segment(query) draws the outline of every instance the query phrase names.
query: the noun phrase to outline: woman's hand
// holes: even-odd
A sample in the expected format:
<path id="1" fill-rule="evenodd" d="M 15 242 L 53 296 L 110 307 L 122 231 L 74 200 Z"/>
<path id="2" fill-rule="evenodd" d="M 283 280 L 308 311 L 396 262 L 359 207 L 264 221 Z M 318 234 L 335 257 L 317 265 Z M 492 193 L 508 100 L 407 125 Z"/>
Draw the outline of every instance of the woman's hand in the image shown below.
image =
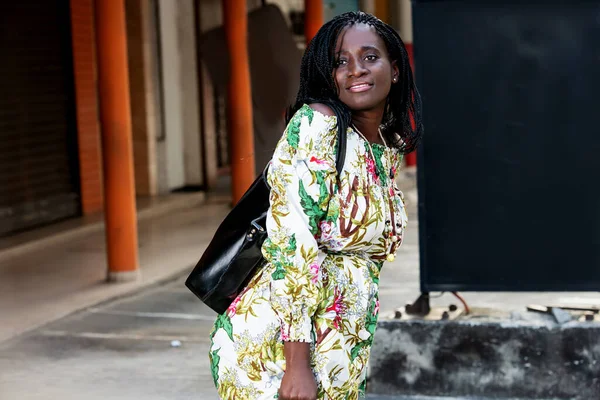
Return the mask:
<path id="1" fill-rule="evenodd" d="M 279 391 L 279 400 L 317 400 L 317 385 L 310 367 L 303 366 L 305 367 L 297 366 L 299 367 L 290 367 L 286 369 Z"/>
<path id="2" fill-rule="evenodd" d="M 312 371 L 310 367 L 310 346 L 308 343 L 296 342 L 286 342 L 284 345 L 284 353 L 286 360 L 286 370 L 279 391 L 279 400 L 317 400 L 317 385 Z"/>

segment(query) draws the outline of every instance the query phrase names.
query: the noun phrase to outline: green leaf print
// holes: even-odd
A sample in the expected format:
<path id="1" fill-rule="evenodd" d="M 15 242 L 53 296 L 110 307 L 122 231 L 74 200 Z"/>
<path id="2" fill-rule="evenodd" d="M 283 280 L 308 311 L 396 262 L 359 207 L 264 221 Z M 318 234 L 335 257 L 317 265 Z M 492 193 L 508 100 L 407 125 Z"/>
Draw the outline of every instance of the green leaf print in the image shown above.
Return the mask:
<path id="1" fill-rule="evenodd" d="M 302 181 L 300 179 L 299 184 L 299 190 L 300 202 L 304 212 L 307 217 L 308 217 L 309 221 L 310 230 L 311 234 L 316 235 L 318 231 L 317 226 L 318 221 L 322 219 L 323 213 L 318 204 L 307 192 Z"/>
<path id="2" fill-rule="evenodd" d="M 383 146 L 377 145 L 373 145 L 372 148 L 375 159 L 375 167 L 378 172 L 380 180 L 382 185 L 387 185 L 388 174 L 383 165 L 382 160 L 385 149 Z"/>
<path id="3" fill-rule="evenodd" d="M 275 280 L 280 280 L 284 279 L 287 273 L 286 266 L 287 262 L 285 257 L 294 256 L 297 248 L 297 243 L 295 234 L 292 234 L 290 237 L 286 248 L 279 247 L 272 242 L 268 242 L 266 249 L 267 254 L 270 256 L 272 264 L 276 267 L 275 271 L 270 276 Z"/>
<path id="4" fill-rule="evenodd" d="M 366 392 L 367 386 L 367 379 L 364 379 L 361 384 L 360 383 L 359 390 L 360 396 L 364 396 Z"/>
<path id="5" fill-rule="evenodd" d="M 282 280 L 284 279 L 286 274 L 286 271 L 279 262 L 276 265 L 276 269 L 271 275 L 272 279 L 275 280 Z"/>
<path id="6" fill-rule="evenodd" d="M 369 272 L 372 282 L 378 285 L 380 281 L 378 276 L 376 276 L 372 268 L 368 268 Z M 381 269 L 381 268 L 378 264 L 378 268 Z"/>
<path id="7" fill-rule="evenodd" d="M 313 109 L 308 106 L 304 106 L 303 109 L 302 114 L 307 116 L 309 121 L 309 124 L 313 124 L 312 123 L 314 117 L 314 113 Z"/>
<path id="8" fill-rule="evenodd" d="M 293 254 L 295 252 L 297 248 L 297 244 L 295 234 L 292 234 L 288 243 L 288 246 L 287 250 Z"/>
<path id="9" fill-rule="evenodd" d="M 332 202 L 332 203 L 328 210 L 328 214 L 326 218 L 326 222 L 335 222 L 338 220 L 340 213 L 339 203 L 337 202 Z"/>
<path id="10" fill-rule="evenodd" d="M 296 115 L 290 122 L 290 124 L 287 130 L 286 138 L 288 143 L 292 148 L 297 149 L 299 144 L 299 134 L 300 130 L 301 118 Z"/>
<path id="11" fill-rule="evenodd" d="M 355 359 L 363 348 L 368 348 L 372 345 L 373 341 L 373 336 L 375 329 L 376 325 L 376 321 L 373 327 L 367 327 L 367 329 L 371 334 L 371 336 L 366 340 L 359 343 L 355 345 L 351 351 L 351 361 L 354 361 Z"/>
<path id="12" fill-rule="evenodd" d="M 230 318 L 227 314 L 220 314 L 215 323 L 215 329 L 223 328 L 226 332 L 231 340 L 233 341 L 233 329 Z"/>
<path id="13" fill-rule="evenodd" d="M 213 335 L 214 336 L 219 329 L 223 327 L 222 318 L 221 320 L 222 315 L 219 315 L 217 318 L 216 322 L 215 320 Z"/>
<path id="14" fill-rule="evenodd" d="M 221 350 L 219 348 L 211 353 L 210 354 L 211 371 L 215 386 L 218 387 L 219 367 L 220 357 L 217 353 Z"/>
<path id="15" fill-rule="evenodd" d="M 352 348 L 351 353 L 351 360 L 352 362 L 355 360 L 359 353 L 361 349 L 362 349 L 367 346 L 366 342 L 360 342 Z"/>
<path id="16" fill-rule="evenodd" d="M 369 310 L 369 316 L 368 316 L 365 324 L 365 328 L 371 335 L 372 338 L 375 333 L 375 332 L 377 324 L 377 315 L 374 314 L 374 310 Z"/>
<path id="17" fill-rule="evenodd" d="M 317 171 L 315 172 L 317 179 L 317 183 L 319 184 L 320 190 L 319 200 L 318 203 L 321 209 L 322 209 L 326 208 L 327 204 L 326 203 L 328 199 L 328 195 L 329 195 L 326 183 L 325 182 L 325 175 L 323 171 Z"/>
<path id="18" fill-rule="evenodd" d="M 377 325 L 378 316 L 376 310 L 377 305 L 378 301 L 376 298 L 370 305 L 365 323 L 365 329 L 370 333 L 370 337 L 365 342 L 372 343 L 376 329 Z"/>
<path id="19" fill-rule="evenodd" d="M 368 314 L 365 323 L 365 328 L 370 334 L 369 338 L 357 344 L 352 348 L 351 353 L 351 359 L 353 362 L 363 348 L 367 348 L 371 346 L 373 341 L 374 336 L 377 324 L 377 316 L 375 312 L 376 305 L 376 301 L 373 301 L 370 306 L 368 310 Z"/>
<path id="20" fill-rule="evenodd" d="M 270 238 L 267 238 L 263 244 L 262 251 L 263 249 L 263 255 L 268 255 L 268 259 L 273 259 L 276 255 L 278 250 L 277 246 L 274 244 Z"/>
<path id="21" fill-rule="evenodd" d="M 312 123 L 314 116 L 314 111 L 308 106 L 304 106 L 296 113 L 290 122 L 289 126 L 287 130 L 286 138 L 289 145 L 294 149 L 298 149 L 299 143 L 299 136 L 301 123 L 303 117 L 307 116 L 310 125 Z"/>

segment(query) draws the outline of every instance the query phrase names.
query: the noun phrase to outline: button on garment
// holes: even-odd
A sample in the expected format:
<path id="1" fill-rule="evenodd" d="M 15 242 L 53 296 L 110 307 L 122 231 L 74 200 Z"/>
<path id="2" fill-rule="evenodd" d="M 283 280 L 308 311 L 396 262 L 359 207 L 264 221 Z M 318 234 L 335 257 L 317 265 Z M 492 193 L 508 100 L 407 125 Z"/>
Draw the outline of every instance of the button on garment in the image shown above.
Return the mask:
<path id="1" fill-rule="evenodd" d="M 335 162 L 337 130 L 336 118 L 322 114 L 305 105 L 293 116 L 275 150 L 268 175 L 271 192 L 267 223 L 268 237 L 262 248 L 266 263 L 227 311 L 216 320 L 211 337 L 210 359 L 212 372 L 220 397 L 229 400 L 275 399 L 285 370 L 284 341 L 309 342 L 312 350 L 311 365 L 318 384 L 318 399 L 347 400 L 357 399 L 364 393 L 366 370 L 379 310 L 378 289 L 379 273 L 383 263 L 401 243 L 407 220 L 403 200 L 394 180 L 402 158 L 398 150 L 377 144 L 370 144 L 352 129 L 348 129 L 347 152 L 343 170 L 338 179 Z"/>

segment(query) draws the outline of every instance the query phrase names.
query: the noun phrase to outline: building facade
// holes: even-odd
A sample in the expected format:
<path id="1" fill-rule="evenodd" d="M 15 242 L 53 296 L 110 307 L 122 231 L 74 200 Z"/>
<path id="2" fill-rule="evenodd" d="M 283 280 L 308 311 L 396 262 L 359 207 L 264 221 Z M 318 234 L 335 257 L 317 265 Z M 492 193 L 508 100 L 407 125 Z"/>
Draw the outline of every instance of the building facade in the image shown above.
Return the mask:
<path id="1" fill-rule="evenodd" d="M 69 218 L 103 212 L 103 150 L 101 131 L 97 77 L 98 65 L 95 11 L 95 0 L 22 0 L 18 2 L 3 2 L 0 6 L 0 50 L 3 54 L 0 81 L 0 236 L 12 235 Z M 155 196 L 179 190 L 210 190 L 221 174 L 227 174 L 229 159 L 225 92 L 212 82 L 204 57 L 225 57 L 226 47 L 221 54 L 201 55 L 200 37 L 223 24 L 222 0 L 124 0 L 126 15 L 132 137 L 136 197 Z M 296 17 L 303 12 L 304 0 L 276 1 L 246 0 L 249 13 L 269 3 L 278 5 L 300 47 L 304 44 Z M 323 3 L 325 20 L 343 12 L 362 8 L 373 12 L 379 0 L 337 0 Z"/>

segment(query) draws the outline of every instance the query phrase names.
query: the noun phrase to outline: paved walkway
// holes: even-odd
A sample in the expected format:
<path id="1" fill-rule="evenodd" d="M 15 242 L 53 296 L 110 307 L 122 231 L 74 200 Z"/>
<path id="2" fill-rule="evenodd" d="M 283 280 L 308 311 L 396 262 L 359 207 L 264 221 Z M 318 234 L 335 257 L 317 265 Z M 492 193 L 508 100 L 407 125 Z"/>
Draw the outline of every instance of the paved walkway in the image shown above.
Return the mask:
<path id="1" fill-rule="evenodd" d="M 141 281 L 124 284 L 107 284 L 103 231 L 94 229 L 22 251 L 0 256 L 0 400 L 40 399 L 139 399 L 217 399 L 207 364 L 208 333 L 215 315 L 183 287 L 183 281 L 209 241 L 216 227 L 228 210 L 226 197 L 210 197 L 205 201 L 151 216 L 140 221 L 140 258 L 142 277 Z M 406 179 L 401 184 L 405 190 L 411 220 L 405 241 L 396 261 L 383 270 L 381 280 L 381 304 L 383 316 L 393 314 L 393 309 L 418 297 L 418 225 L 416 221 L 416 195 L 413 181 Z M 581 297 L 596 299 L 599 294 L 547 293 L 530 294 L 470 293 L 465 295 L 472 306 L 500 308 L 506 310 L 524 310 L 525 304 L 554 302 Z M 433 300 L 433 305 L 445 305 L 454 301 L 449 296 Z M 171 347 L 174 340 L 181 341 L 181 347 Z"/>
<path id="2" fill-rule="evenodd" d="M 226 202 L 219 198 L 203 201 L 205 196 L 182 194 L 173 195 L 150 204 L 141 204 L 142 209 L 139 224 L 139 249 L 141 272 L 141 280 L 129 283 L 106 283 L 107 268 L 103 225 L 98 218 L 72 220 L 43 229 L 49 237 L 28 242 L 23 242 L 22 237 L 39 236 L 39 232 L 30 232 L 0 242 L 6 246 L 12 242 L 13 246 L 0 251 L 0 338 L 0 342 L 20 333 L 67 315 L 75 311 L 108 299 L 127 294 L 170 277 L 195 263 L 212 236 L 214 229 L 227 211 Z"/>

